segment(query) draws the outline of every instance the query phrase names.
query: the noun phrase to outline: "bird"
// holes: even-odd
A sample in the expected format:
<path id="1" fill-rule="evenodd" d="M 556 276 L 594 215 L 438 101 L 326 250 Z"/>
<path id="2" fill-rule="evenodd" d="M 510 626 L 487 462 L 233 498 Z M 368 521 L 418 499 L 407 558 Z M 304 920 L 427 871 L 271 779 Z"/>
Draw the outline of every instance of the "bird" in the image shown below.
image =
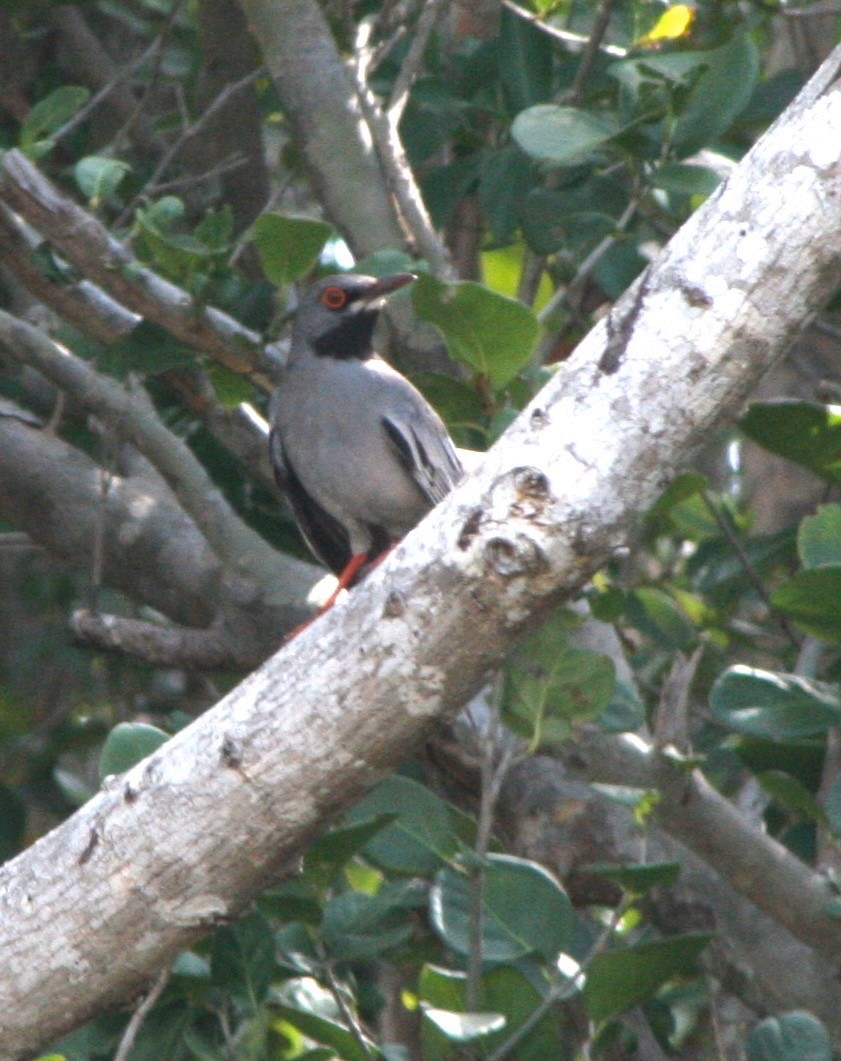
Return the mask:
<path id="1" fill-rule="evenodd" d="M 355 273 L 332 274 L 311 285 L 302 295 L 294 321 L 289 352 L 270 405 L 269 450 L 275 479 L 291 510 L 301 534 L 316 558 L 337 576 L 337 586 L 315 617 L 331 608 L 342 591 L 351 587 L 458 484 L 465 471 L 444 423 L 413 384 L 374 351 L 374 329 L 386 298 L 417 278 L 409 272 L 379 278 Z"/>

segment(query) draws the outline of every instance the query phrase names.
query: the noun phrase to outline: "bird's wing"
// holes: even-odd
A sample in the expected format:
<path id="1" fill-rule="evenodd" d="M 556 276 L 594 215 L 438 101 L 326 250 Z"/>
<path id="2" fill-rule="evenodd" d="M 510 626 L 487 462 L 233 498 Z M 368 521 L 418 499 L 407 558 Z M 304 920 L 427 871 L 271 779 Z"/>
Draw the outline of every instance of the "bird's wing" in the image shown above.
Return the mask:
<path id="1" fill-rule="evenodd" d="M 343 525 L 322 507 L 306 490 L 284 452 L 278 431 L 271 430 L 269 441 L 271 461 L 276 481 L 291 509 L 299 529 L 310 549 L 323 564 L 336 574 L 341 573 L 349 562 L 352 554 L 349 535 Z"/>
<path id="2" fill-rule="evenodd" d="M 402 417 L 394 416 L 383 416 L 382 423 L 389 441 L 399 461 L 432 506 L 439 503 L 461 479 L 464 473 L 454 447 L 442 423 L 430 409 L 422 407 L 412 409 L 412 415 Z"/>

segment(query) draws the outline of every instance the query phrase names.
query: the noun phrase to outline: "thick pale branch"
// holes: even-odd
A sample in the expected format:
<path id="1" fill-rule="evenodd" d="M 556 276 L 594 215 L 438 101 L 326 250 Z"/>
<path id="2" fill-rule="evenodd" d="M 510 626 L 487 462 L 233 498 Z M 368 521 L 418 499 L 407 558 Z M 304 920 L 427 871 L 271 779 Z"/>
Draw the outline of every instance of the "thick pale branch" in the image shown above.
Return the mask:
<path id="1" fill-rule="evenodd" d="M 839 51 L 721 187 L 681 230 L 646 276 L 584 342 L 472 475 L 340 605 L 297 637 L 210 711 L 54 831 L 0 870 L 0 1001 L 4 1015 L 0 1052 L 11 1057 L 31 1053 L 67 1027 L 139 990 L 172 955 L 216 921 L 236 913 L 347 803 L 360 795 L 425 735 L 437 718 L 465 703 L 515 641 L 586 580 L 623 543 L 674 472 L 723 419 L 734 414 L 761 374 L 837 284 L 841 188 Z M 809 911 L 791 930 L 837 959 L 841 954 L 841 925 L 820 910 L 832 889 L 807 871 L 782 866 Z M 679 789 L 699 815 L 709 795 L 695 784 Z"/>
<path id="2" fill-rule="evenodd" d="M 258 44 L 303 152 L 312 183 L 327 214 L 359 258 L 385 247 L 404 247 L 406 237 L 392 203 L 387 182 L 381 170 L 352 83 L 322 11 L 313 0 L 239 0 Z"/>

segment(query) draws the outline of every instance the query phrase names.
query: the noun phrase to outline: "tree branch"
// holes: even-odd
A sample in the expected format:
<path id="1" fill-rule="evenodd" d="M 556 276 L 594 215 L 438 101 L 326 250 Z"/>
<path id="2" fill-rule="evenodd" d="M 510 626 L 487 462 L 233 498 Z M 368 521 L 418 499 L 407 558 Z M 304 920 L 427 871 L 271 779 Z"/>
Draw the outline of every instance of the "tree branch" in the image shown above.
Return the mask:
<path id="1" fill-rule="evenodd" d="M 285 0 L 266 3 L 262 0 L 240 0 L 251 30 L 259 45 L 303 153 L 312 184 L 329 217 L 347 241 L 354 254 L 360 258 L 385 247 L 405 247 L 406 236 L 395 211 L 385 177 L 372 150 L 370 133 L 362 116 L 354 88 L 324 16 L 314 0 Z"/>
<path id="2" fill-rule="evenodd" d="M 161 474 L 219 557 L 233 570 L 260 583 L 277 567 L 277 557 L 273 550 L 236 515 L 185 442 L 166 428 L 158 417 L 146 392 L 138 385 L 128 388 L 98 373 L 81 360 L 48 338 L 39 330 L 0 310 L 0 342 L 13 356 L 35 368 L 72 397 L 83 408 L 115 426 L 125 437 L 130 439 Z"/>
<path id="3" fill-rule="evenodd" d="M 253 371 L 261 348 L 260 337 L 218 309 L 201 306 L 183 290 L 144 267 L 91 215 L 58 192 L 44 176 L 16 149 L 3 155 L 0 173 L 0 197 L 61 251 L 66 259 L 123 305 L 168 329 L 173 335 L 238 372 L 249 374 L 269 391 L 271 384 Z"/>
<path id="4" fill-rule="evenodd" d="M 0 202 L 0 262 L 14 274 L 33 296 L 55 311 L 66 321 L 103 343 L 112 342 L 127 335 L 142 319 L 87 280 L 63 283 L 54 279 L 38 266 L 35 256 L 38 249 L 44 243 L 7 207 Z"/>
<path id="5" fill-rule="evenodd" d="M 587 338 L 488 455 L 481 470 L 466 479 L 347 599 L 298 636 L 212 709 L 55 830 L 0 869 L 0 1004 L 4 1013 L 0 1051 L 12 1057 L 33 1052 L 62 1031 L 137 991 L 167 960 L 217 921 L 237 914 L 341 808 L 364 792 L 426 735 L 436 719 L 465 704 L 509 648 L 563 599 L 575 593 L 627 538 L 668 480 L 723 419 L 734 414 L 755 382 L 837 284 L 841 214 L 831 206 L 841 198 L 841 162 L 836 131 L 841 121 L 838 50 L 783 116 L 669 244 L 658 261 Z M 699 835 L 695 848 L 719 862 L 738 857 L 743 828 L 739 814 L 701 781 L 654 755 L 637 753 L 629 762 L 649 769 L 666 794 L 656 813 L 665 825 Z M 772 844 L 737 886 L 763 890 L 767 910 L 786 881 L 786 925 L 824 955 L 841 956 L 841 925 L 825 912 L 831 886 Z M 702 829 L 711 812 L 722 826 L 715 835 Z"/>

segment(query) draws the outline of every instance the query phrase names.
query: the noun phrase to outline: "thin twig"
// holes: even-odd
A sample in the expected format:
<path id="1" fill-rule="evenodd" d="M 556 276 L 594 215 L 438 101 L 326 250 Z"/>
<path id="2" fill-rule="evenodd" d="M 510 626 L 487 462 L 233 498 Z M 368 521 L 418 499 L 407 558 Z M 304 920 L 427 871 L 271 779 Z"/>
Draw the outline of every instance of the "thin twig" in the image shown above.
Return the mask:
<path id="1" fill-rule="evenodd" d="M 103 583 L 103 576 L 105 552 L 105 540 L 107 517 L 107 503 L 113 477 L 111 469 L 103 466 L 99 468 L 99 497 L 94 527 L 91 567 L 88 590 L 89 608 L 94 613 L 98 612 L 100 593 Z"/>
<path id="2" fill-rule="evenodd" d="M 247 87 L 264 74 L 265 68 L 260 66 L 242 78 L 225 86 L 195 122 L 186 128 L 171 146 L 159 163 L 142 190 L 131 201 L 125 208 L 115 223 L 116 229 L 126 222 L 143 198 L 153 194 L 160 189 L 159 180 L 177 155 L 206 125 L 209 121 L 228 101 L 232 97 Z"/>
<path id="3" fill-rule="evenodd" d="M 127 138 L 132 128 L 137 122 L 146 105 L 157 82 L 163 61 L 164 46 L 169 36 L 178 13 L 183 5 L 184 0 L 175 0 L 167 14 L 162 28 L 153 45 L 153 52 L 155 59 L 146 88 L 138 100 L 133 111 L 114 137 L 114 143 L 118 144 Z"/>
<path id="4" fill-rule="evenodd" d="M 502 0 L 503 5 L 513 13 L 573 50 L 583 51 L 587 48 L 590 38 L 586 36 L 558 28 L 542 20 L 540 16 L 529 10 L 518 5 L 511 0 Z M 618 46 L 601 44 L 599 50 L 612 57 L 623 58 L 628 54 L 628 50 Z"/>
<path id="5" fill-rule="evenodd" d="M 485 1061 L 502 1061 L 531 1031 L 554 1005 L 572 998 L 578 990 L 595 958 L 607 948 L 609 942 L 631 902 L 631 896 L 625 895 L 617 906 L 600 936 L 572 978 L 553 984 L 545 997 L 524 1022 L 513 1032 L 509 1038 L 487 1057 Z"/>
<path id="6" fill-rule="evenodd" d="M 594 22 L 593 27 L 583 53 L 572 84 L 569 90 L 565 95 L 564 102 L 572 106 L 577 106 L 583 97 L 585 86 L 591 75 L 617 0 L 601 0 Z"/>
<path id="7" fill-rule="evenodd" d="M 800 649 L 801 641 L 784 615 L 779 612 L 773 604 L 770 595 L 753 565 L 744 547 L 727 519 L 720 511 L 709 491 L 703 491 L 702 498 L 709 512 L 736 555 L 749 581 L 786 637 L 796 649 Z"/>
<path id="8" fill-rule="evenodd" d="M 128 1061 L 132 1049 L 137 1035 L 144 1021 L 162 993 L 169 979 L 170 973 L 169 968 L 165 968 L 159 975 L 149 992 L 134 1012 L 124 1032 L 117 1050 L 114 1056 L 114 1061 Z"/>
<path id="9" fill-rule="evenodd" d="M 470 874 L 470 893 L 469 916 L 470 948 L 467 971 L 465 1008 L 468 1013 L 478 1011 L 483 956 L 482 951 L 484 913 L 485 867 L 494 821 L 495 810 L 503 783 L 519 752 L 518 746 L 510 739 L 500 748 L 500 711 L 502 692 L 502 675 L 497 674 L 489 704 L 490 716 L 485 732 L 480 737 L 481 758 L 480 771 L 480 804 L 474 853 L 476 863 Z"/>
<path id="10" fill-rule="evenodd" d="M 323 966 L 328 987 L 349 1030 L 365 1056 L 370 1061 L 374 1061 L 374 1055 L 369 1041 L 365 1034 L 361 1024 L 352 1010 L 348 1005 L 333 971 L 329 960 L 324 962 Z"/>
<path id="11" fill-rule="evenodd" d="M 445 278 L 450 272 L 450 258 L 448 250 L 435 231 L 406 157 L 399 133 L 397 121 L 384 111 L 367 83 L 366 74 L 370 52 L 367 46 L 369 28 L 363 23 L 359 28 L 355 50 L 357 58 L 350 66 L 354 78 L 359 105 L 373 141 L 376 153 L 410 240 L 414 243 L 417 253 L 428 261 L 434 275 Z"/>
<path id="12" fill-rule="evenodd" d="M 426 47 L 437 24 L 444 14 L 450 0 L 428 0 L 422 10 L 417 24 L 413 41 L 406 55 L 394 84 L 391 96 L 385 109 L 390 122 L 398 126 L 406 105 L 411 87 L 420 72 Z"/>
<path id="13" fill-rule="evenodd" d="M 208 180 L 214 179 L 241 168 L 248 164 L 248 159 L 237 153 L 228 156 L 212 167 L 200 173 L 192 174 L 156 184 L 154 191 L 158 193 L 171 191 L 177 188 L 188 186 L 194 186 Z"/>
<path id="14" fill-rule="evenodd" d="M 49 137 L 53 142 L 58 143 L 88 118 L 91 113 L 112 94 L 115 89 L 126 80 L 150 58 L 154 55 L 159 46 L 157 39 L 137 57 L 126 66 L 119 68 L 116 74 L 91 97 L 85 105 L 54 133 Z"/>

